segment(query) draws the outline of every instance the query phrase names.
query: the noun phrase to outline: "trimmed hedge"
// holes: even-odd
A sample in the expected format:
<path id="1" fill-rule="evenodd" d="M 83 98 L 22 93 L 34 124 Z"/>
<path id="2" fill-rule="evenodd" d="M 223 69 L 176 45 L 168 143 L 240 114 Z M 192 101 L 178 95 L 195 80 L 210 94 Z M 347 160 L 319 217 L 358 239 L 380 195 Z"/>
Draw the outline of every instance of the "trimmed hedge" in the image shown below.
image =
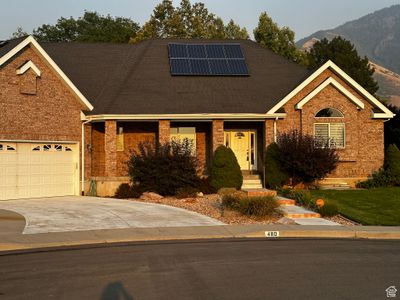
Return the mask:
<path id="1" fill-rule="evenodd" d="M 280 151 L 279 147 L 276 143 L 272 143 L 267 147 L 265 157 L 265 182 L 267 186 L 273 189 L 277 189 L 285 184 L 289 181 L 289 175 L 282 171 L 279 163 L 279 159 Z"/>
<path id="2" fill-rule="evenodd" d="M 270 216 L 274 215 L 279 213 L 278 208 L 279 208 L 279 204 L 274 197 L 267 196 L 255 197 L 251 197 L 232 194 L 228 194 L 222 197 L 222 203 L 223 207 L 237 211 L 244 215 L 255 216 L 259 217 Z"/>
<path id="3" fill-rule="evenodd" d="M 235 155 L 231 149 L 224 146 L 219 146 L 216 150 L 214 154 L 211 171 L 210 178 L 210 184 L 217 190 L 228 187 L 239 189 L 241 188 L 243 182 L 243 178 L 241 170 Z"/>

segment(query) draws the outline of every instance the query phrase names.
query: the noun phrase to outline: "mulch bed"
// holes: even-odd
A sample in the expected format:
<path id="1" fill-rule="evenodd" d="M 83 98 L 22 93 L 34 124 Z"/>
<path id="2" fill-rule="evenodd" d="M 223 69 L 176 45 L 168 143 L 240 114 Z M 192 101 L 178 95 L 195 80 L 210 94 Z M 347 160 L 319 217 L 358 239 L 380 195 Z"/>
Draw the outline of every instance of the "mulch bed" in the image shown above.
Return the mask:
<path id="1" fill-rule="evenodd" d="M 258 217 L 244 216 L 237 212 L 229 210 L 223 210 L 222 207 L 220 197 L 215 194 L 207 195 L 202 197 L 181 199 L 177 199 L 172 197 L 167 197 L 160 199 L 131 199 L 137 201 L 154 203 L 168 205 L 185 209 L 205 215 L 227 224 L 273 224 L 281 218 L 279 215 L 270 217 Z"/>

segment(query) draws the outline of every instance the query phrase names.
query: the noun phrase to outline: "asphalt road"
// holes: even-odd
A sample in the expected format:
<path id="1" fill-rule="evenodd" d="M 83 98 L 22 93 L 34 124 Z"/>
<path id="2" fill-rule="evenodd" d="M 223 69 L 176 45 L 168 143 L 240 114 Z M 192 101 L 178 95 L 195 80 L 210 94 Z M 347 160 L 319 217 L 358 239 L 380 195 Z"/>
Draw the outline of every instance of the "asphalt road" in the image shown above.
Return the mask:
<path id="1" fill-rule="evenodd" d="M 146 243 L 75 250 L 67 250 L 0 256 L 0 299 L 97 299 L 101 300 L 164 299 L 170 300 L 181 299 L 340 299 L 387 299 L 385 289 L 394 284 L 400 291 L 400 241 L 338 240 L 243 240 L 215 241 Z"/>

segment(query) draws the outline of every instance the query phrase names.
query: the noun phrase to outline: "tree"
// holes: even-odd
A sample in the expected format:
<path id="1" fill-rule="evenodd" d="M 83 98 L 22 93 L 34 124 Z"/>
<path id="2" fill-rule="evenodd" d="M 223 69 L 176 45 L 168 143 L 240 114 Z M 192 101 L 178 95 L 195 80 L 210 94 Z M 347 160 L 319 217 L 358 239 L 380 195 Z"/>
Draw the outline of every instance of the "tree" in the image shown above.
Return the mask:
<path id="1" fill-rule="evenodd" d="M 232 188 L 240 189 L 243 182 L 243 178 L 239 164 L 234 153 L 231 149 L 224 146 L 219 146 L 215 151 L 210 174 L 210 184 L 216 189 L 233 187 Z"/>
<path id="2" fill-rule="evenodd" d="M 398 147 L 396 145 L 392 144 L 387 149 L 385 155 L 385 169 L 387 170 L 391 177 L 395 185 L 400 185 L 400 151 Z"/>
<path id="3" fill-rule="evenodd" d="M 388 107 L 392 112 L 396 114 L 396 116 L 392 119 L 384 123 L 384 130 L 385 148 L 388 148 L 389 145 L 394 144 L 399 148 L 400 148 L 400 108 L 393 105 L 388 105 Z"/>
<path id="4" fill-rule="evenodd" d="M 199 2 L 192 5 L 189 0 L 182 0 L 178 7 L 174 7 L 172 0 L 164 0 L 155 7 L 149 21 L 147 21 L 136 35 L 130 41 L 134 43 L 151 38 L 214 38 L 223 39 L 227 38 L 232 39 L 248 38 L 248 34 L 246 29 L 239 26 L 232 20 L 225 26 L 222 19 L 209 12 L 203 3 Z"/>
<path id="5" fill-rule="evenodd" d="M 62 42 L 102 42 L 123 43 L 127 43 L 132 36 L 134 36 L 139 29 L 139 25 L 129 18 L 113 17 L 109 15 L 105 16 L 101 15 L 96 12 L 85 11 L 84 15 L 75 20 L 73 17 L 67 18 L 60 17 L 55 25 L 44 24 L 33 31 L 34 37 L 40 41 Z"/>
<path id="6" fill-rule="evenodd" d="M 367 57 L 361 58 L 354 46 L 351 42 L 339 36 L 329 41 L 326 38 L 320 41 L 317 41 L 309 52 L 308 55 L 309 68 L 312 69 L 317 68 L 324 64 L 326 61 L 331 60 L 362 86 L 369 92 L 374 95 L 379 88 L 377 82 L 373 79 L 374 69 L 370 65 Z"/>
<path id="7" fill-rule="evenodd" d="M 295 41 L 294 42 L 295 34 L 291 29 L 287 27 L 279 28 L 279 27 L 266 12 L 260 14 L 258 26 L 254 30 L 254 37 L 257 42 L 258 43 L 274 52 L 283 56 L 290 60 L 301 64 L 305 64 L 306 55 L 296 48 Z"/>
<path id="8" fill-rule="evenodd" d="M 288 174 L 292 179 L 292 184 L 295 185 L 299 183 L 309 184 L 317 180 L 323 179 L 326 175 L 334 170 L 338 164 L 339 158 L 335 150 L 327 144 L 322 144 L 314 138 L 314 136 L 301 134 L 296 130 L 279 135 L 277 143 L 279 147 L 279 164 L 284 172 Z"/>
<path id="9" fill-rule="evenodd" d="M 10 38 L 13 39 L 23 37 L 28 35 L 28 33 L 24 30 L 23 29 L 23 28 L 19 26 L 15 32 L 14 32 Z"/>

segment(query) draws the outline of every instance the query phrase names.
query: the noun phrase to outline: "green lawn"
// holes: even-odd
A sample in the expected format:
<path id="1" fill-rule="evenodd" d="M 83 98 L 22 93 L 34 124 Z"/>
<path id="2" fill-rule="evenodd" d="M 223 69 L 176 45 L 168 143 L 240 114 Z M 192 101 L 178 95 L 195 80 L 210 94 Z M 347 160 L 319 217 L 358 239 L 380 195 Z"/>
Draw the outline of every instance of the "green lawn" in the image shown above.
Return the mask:
<path id="1" fill-rule="evenodd" d="M 313 197 L 326 199 L 338 204 L 339 211 L 342 215 L 348 218 L 364 225 L 383 225 L 400 226 L 400 187 L 394 188 L 384 188 L 365 190 L 344 190 L 340 191 L 332 190 L 311 190 Z"/>

